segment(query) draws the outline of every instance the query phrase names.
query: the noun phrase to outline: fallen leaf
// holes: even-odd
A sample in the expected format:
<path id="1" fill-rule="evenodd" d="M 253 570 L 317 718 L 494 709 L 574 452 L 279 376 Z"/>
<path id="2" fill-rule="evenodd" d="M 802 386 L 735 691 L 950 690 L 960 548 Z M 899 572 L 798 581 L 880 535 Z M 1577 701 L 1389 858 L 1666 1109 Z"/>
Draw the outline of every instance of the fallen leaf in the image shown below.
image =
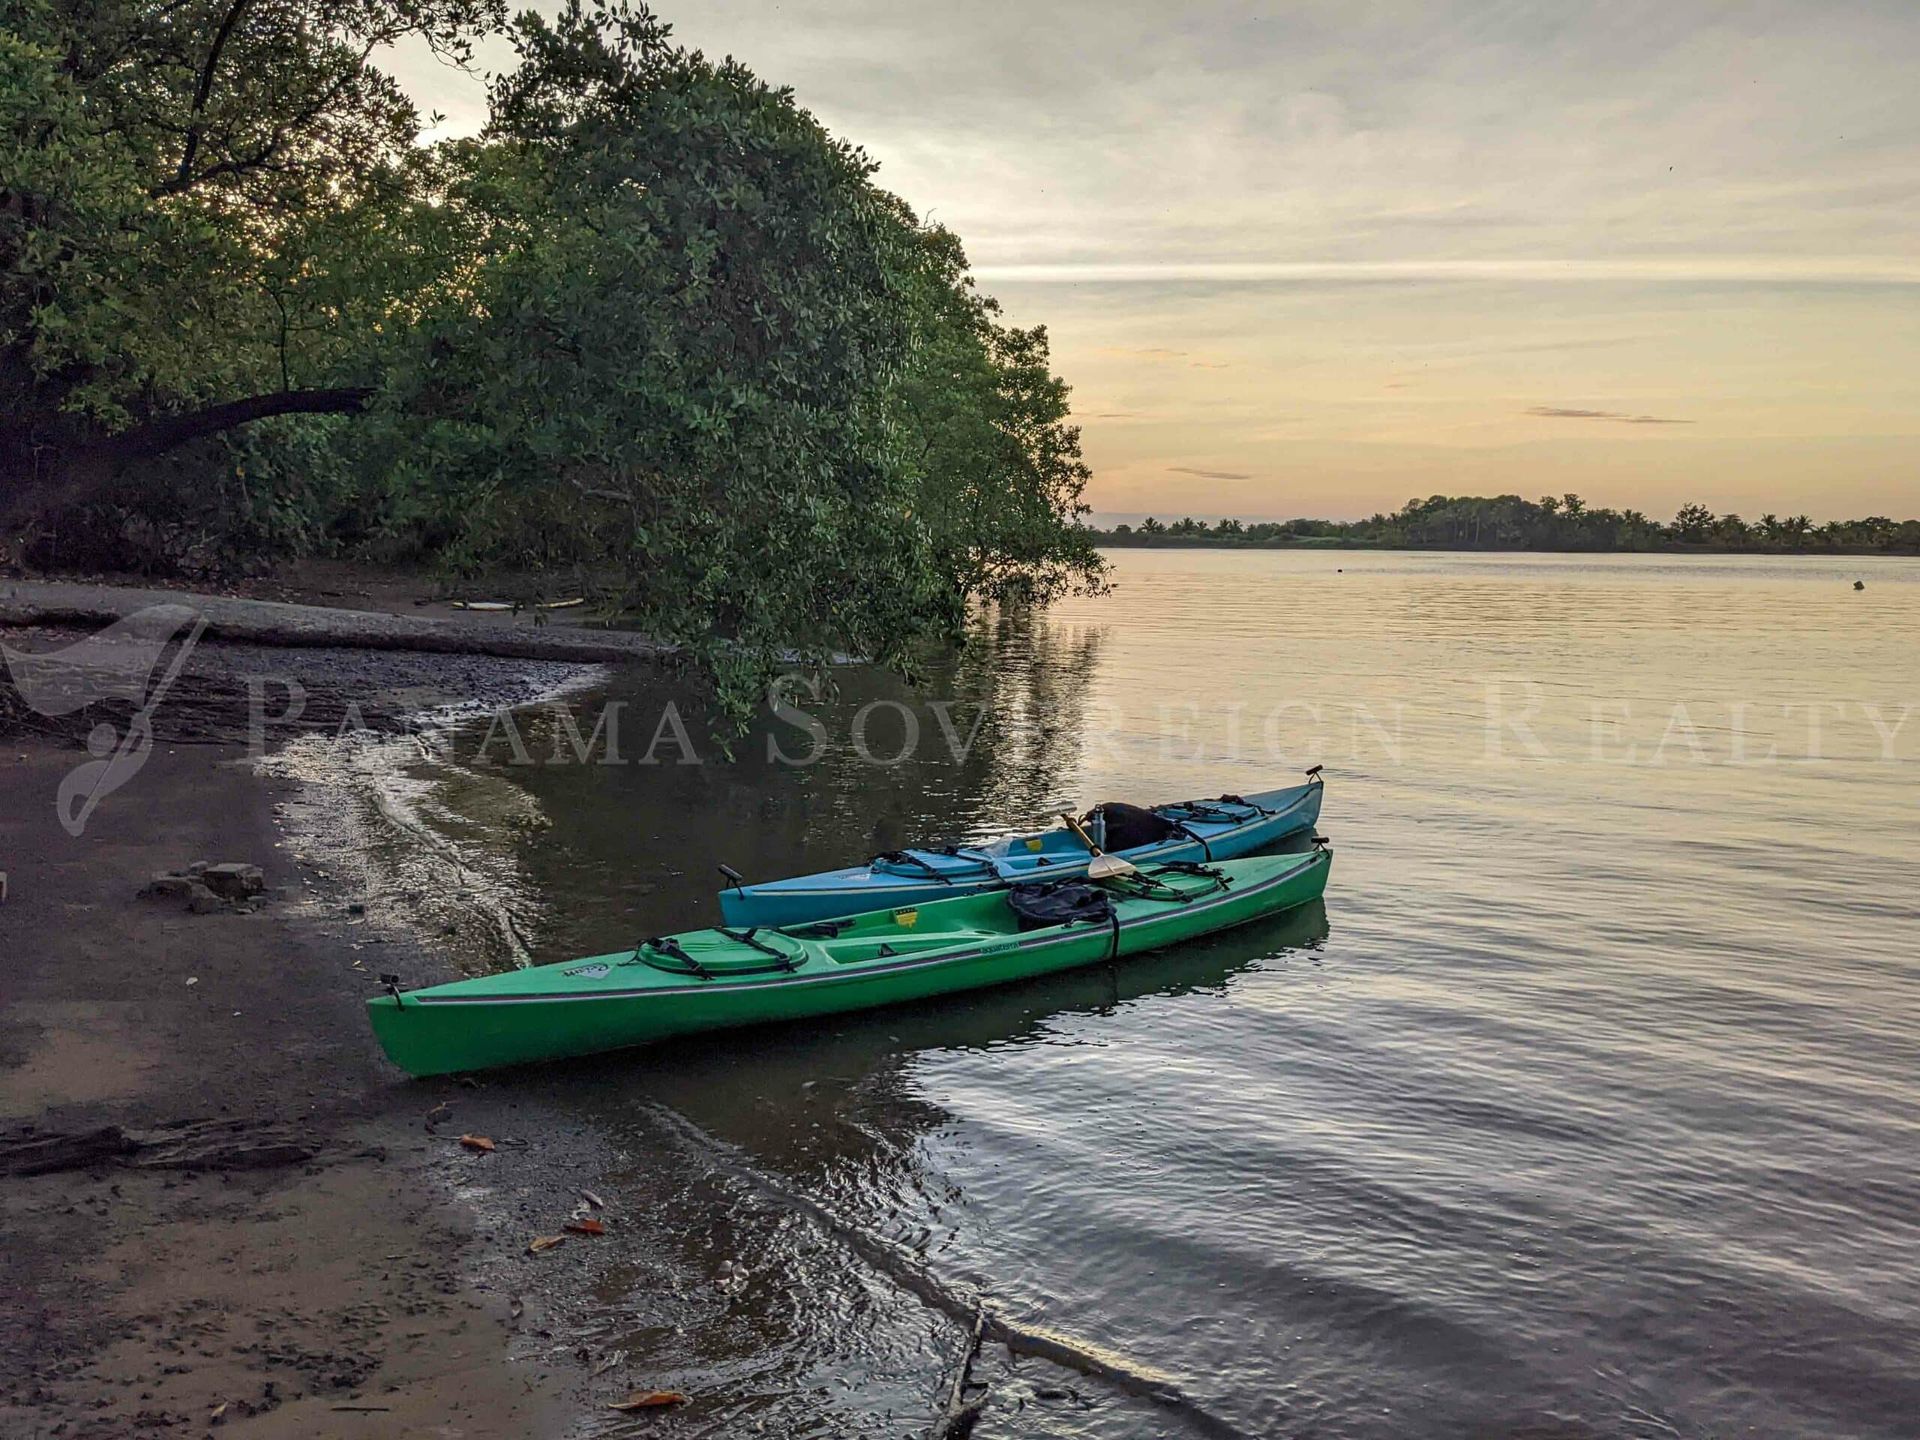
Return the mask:
<path id="1" fill-rule="evenodd" d="M 427 1112 L 424 1117 L 424 1123 L 429 1127 L 450 1115 L 452 1108 L 448 1102 L 442 1101 Z"/>
<path id="2" fill-rule="evenodd" d="M 565 1235 L 559 1236 L 547 1236 L 537 1237 L 528 1244 L 528 1253 L 539 1253 L 556 1247 L 565 1243 Z"/>
<path id="3" fill-rule="evenodd" d="M 657 1390 L 653 1391 L 635 1391 L 624 1400 L 610 1404 L 608 1408 L 617 1411 L 628 1411 L 668 1406 L 686 1403 L 687 1397 L 680 1392 Z"/>
<path id="4" fill-rule="evenodd" d="M 227 1410 L 230 1402 L 224 1401 L 213 1409 L 208 1418 L 210 1424 L 220 1422 Z"/>
<path id="5" fill-rule="evenodd" d="M 567 1223 L 564 1228 L 567 1232 L 587 1236 L 599 1236 L 605 1234 L 605 1227 L 600 1221 L 590 1218 L 586 1218 Z"/>
<path id="6" fill-rule="evenodd" d="M 605 1203 L 598 1195 L 589 1190 L 582 1189 L 578 1193 L 587 1204 L 596 1209 L 605 1209 Z"/>
<path id="7" fill-rule="evenodd" d="M 492 1153 L 496 1147 L 494 1141 L 487 1137 L 473 1134 L 464 1134 L 459 1137 L 459 1143 L 468 1150 L 481 1153 Z"/>

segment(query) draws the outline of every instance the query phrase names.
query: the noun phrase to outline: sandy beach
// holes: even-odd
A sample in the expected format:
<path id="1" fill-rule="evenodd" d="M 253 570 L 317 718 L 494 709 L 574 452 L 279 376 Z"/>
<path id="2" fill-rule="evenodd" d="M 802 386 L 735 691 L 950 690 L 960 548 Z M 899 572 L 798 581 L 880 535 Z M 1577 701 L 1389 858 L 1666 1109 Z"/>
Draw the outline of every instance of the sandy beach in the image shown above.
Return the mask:
<path id="1" fill-rule="evenodd" d="M 262 1437 L 425 1434 L 473 1437 L 560 1433 L 560 1378 L 537 1365 L 504 1365 L 517 1336 L 538 1323 L 538 1298 L 472 1283 L 480 1247 L 472 1212 L 447 1200 L 464 1170 L 495 1158 L 461 1146 L 459 1135 L 508 1129 L 479 1089 L 409 1084 L 378 1057 L 361 1008 L 381 972 L 446 975 L 444 954 L 411 942 L 409 928 L 367 913 L 350 880 L 299 862 L 285 835 L 299 783 L 261 770 L 245 749 L 236 678 L 263 671 L 296 676 L 314 699 L 311 727 L 324 731 L 354 702 L 382 730 L 432 700 L 524 700 L 580 668 L 487 658 L 206 645 L 182 679 L 179 703 L 156 714 L 157 745 L 145 769 L 74 838 L 59 826 L 53 799 L 61 779 L 87 756 L 70 737 L 15 727 L 0 750 L 0 867 L 8 877 L 0 918 L 0 1209 L 10 1241 L 0 1345 L 0 1431 L 25 1437 L 200 1433 L 213 1424 Z M 153 875 L 198 862 L 259 865 L 266 891 L 253 905 L 193 914 L 179 898 L 143 895 Z M 71 644 L 75 631 L 8 629 L 15 649 Z"/>

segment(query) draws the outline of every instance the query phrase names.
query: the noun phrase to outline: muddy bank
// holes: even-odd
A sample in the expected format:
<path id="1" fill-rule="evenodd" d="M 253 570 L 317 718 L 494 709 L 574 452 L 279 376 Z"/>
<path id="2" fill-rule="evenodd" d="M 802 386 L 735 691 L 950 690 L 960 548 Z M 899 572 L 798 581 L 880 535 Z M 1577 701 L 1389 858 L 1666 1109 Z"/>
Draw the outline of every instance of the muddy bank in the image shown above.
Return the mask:
<path id="1" fill-rule="evenodd" d="M 201 644 L 153 722 L 157 741 L 147 763 L 72 836 L 59 823 L 53 800 L 61 780 L 88 757 L 56 723 L 16 728 L 0 742 L 0 954 L 0 1220 L 9 1238 L 0 1321 L 0 1434 L 94 1437 L 222 1431 L 270 1437 L 430 1433 L 451 1436 L 565 1435 L 579 1409 L 575 1367 L 538 1333 L 543 1306 L 500 1255 L 524 1249 L 520 1236 L 481 1233 L 488 1221 L 458 1198 L 494 1157 L 460 1145 L 462 1132 L 497 1131 L 510 1151 L 516 1126 L 485 1090 L 406 1083 L 376 1052 L 362 1010 L 380 972 L 446 977 L 448 953 L 390 915 L 355 877 L 301 862 L 286 832 L 307 792 L 294 775 L 260 767 L 244 746 L 248 681 L 267 673 L 295 681 L 310 700 L 306 733 L 331 736 L 350 713 L 372 732 L 415 726 L 422 705 L 520 702 L 599 673 L 590 667 L 424 655 Z M 176 896 L 141 896 L 152 875 L 200 861 L 244 861 L 262 868 L 259 900 L 195 914 Z M 581 1145 L 545 1158 L 522 1196 L 527 1228 L 558 1229 L 598 1177 Z M 87 632 L 7 630 L 15 649 L 58 648 Z M 124 717 L 108 704 L 81 711 L 79 731 Z M 13 715 L 46 722 L 6 686 Z M 479 1272 L 480 1253 L 494 1254 L 498 1285 Z M 603 1390 L 626 1381 L 609 1370 L 596 1381 Z"/>
<path id="2" fill-rule="evenodd" d="M 409 704 L 442 704 L 462 692 L 500 702 L 591 680 L 597 670 L 426 656 L 201 644 L 181 680 L 205 685 L 208 732 L 181 736 L 158 709 L 154 759 L 71 839 L 56 822 L 50 797 L 84 751 L 38 734 L 0 748 L 0 866 L 13 872 L 0 938 L 25 937 L 0 1010 L 0 1210 L 19 1251 L 0 1328 L 0 1433 L 121 1436 L 231 1430 L 240 1435 L 920 1434 L 969 1414 L 982 1380 L 1002 1407 L 1049 1402 L 1062 1355 L 1019 1348 L 1026 1334 L 968 1280 L 929 1276 L 866 1218 L 814 1200 L 811 1182 L 778 1183 L 711 1133 L 734 1122 L 851 1132 L 835 1117 L 836 1062 L 792 1039 L 784 1067 L 763 1041 L 682 1047 L 643 1066 L 587 1063 L 465 1082 L 406 1082 L 377 1056 L 360 1005 L 384 973 L 427 984 L 571 944 L 544 865 L 572 863 L 533 789 L 407 719 Z M 585 882 L 635 908 L 596 923 L 659 925 L 688 904 L 681 866 L 619 800 L 617 861 Z M 249 681 L 272 672 L 296 679 L 322 718 L 356 700 L 368 727 L 290 726 L 260 764 L 231 742 Z M 257 862 L 273 895 L 262 908 L 194 916 L 176 900 L 137 899 L 150 874 L 199 860 Z M 613 1402 L 657 1387 L 687 1394 L 671 1415 L 617 1413 Z M 680 777 L 746 801 L 759 781 L 688 766 Z M 86 632 L 11 633 L 9 645 L 58 646 Z M 881 1039 L 907 1022 L 891 1016 L 861 1031 Z M 675 813 L 717 800 L 705 792 L 675 798 Z M 861 1328 L 882 1313 L 883 1343 Z"/>
<path id="3" fill-rule="evenodd" d="M 507 661 L 491 655 L 370 650 L 341 645 L 294 647 L 202 639 L 191 648 L 149 719 L 157 741 L 265 746 L 308 734 L 335 736 L 358 729 L 391 734 L 432 730 L 450 710 L 516 706 L 592 683 L 605 673 L 599 664 L 533 660 Z M 0 671 L 0 736 L 23 734 L 79 742 L 103 720 L 121 729 L 140 706 L 130 699 L 110 696 L 67 714 L 49 714 L 44 703 L 36 705 Z M 56 656 L 99 634 L 98 624 L 0 625 L 0 641 L 14 654 Z"/>

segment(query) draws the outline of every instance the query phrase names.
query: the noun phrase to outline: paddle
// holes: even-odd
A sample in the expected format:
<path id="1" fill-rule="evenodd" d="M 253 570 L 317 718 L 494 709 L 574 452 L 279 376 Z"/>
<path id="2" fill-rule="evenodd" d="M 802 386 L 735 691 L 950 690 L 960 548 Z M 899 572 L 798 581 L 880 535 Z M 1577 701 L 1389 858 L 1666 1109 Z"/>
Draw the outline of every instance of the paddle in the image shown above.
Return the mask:
<path id="1" fill-rule="evenodd" d="M 1060 817 L 1068 827 L 1088 848 L 1092 856 L 1087 868 L 1088 878 L 1096 881 L 1120 876 L 1138 874 L 1138 869 L 1134 864 L 1120 857 L 1109 854 L 1101 850 L 1075 816 L 1064 811 Z"/>

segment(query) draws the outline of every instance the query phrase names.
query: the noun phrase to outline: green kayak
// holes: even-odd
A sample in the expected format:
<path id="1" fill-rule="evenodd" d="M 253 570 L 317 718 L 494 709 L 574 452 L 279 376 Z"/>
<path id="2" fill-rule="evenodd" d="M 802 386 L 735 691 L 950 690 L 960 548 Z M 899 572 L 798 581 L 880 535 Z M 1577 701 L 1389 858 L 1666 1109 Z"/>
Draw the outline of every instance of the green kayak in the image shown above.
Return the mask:
<path id="1" fill-rule="evenodd" d="M 776 929 L 704 929 L 643 941 L 631 950 L 380 996 L 368 1002 L 374 1030 L 387 1055 L 409 1074 L 425 1076 L 609 1051 L 699 1031 L 822 1016 L 1002 984 L 1163 947 L 1310 902 L 1324 893 L 1332 852 L 1316 850 L 1195 865 L 1144 867 L 1137 876 L 1030 886 Z"/>

